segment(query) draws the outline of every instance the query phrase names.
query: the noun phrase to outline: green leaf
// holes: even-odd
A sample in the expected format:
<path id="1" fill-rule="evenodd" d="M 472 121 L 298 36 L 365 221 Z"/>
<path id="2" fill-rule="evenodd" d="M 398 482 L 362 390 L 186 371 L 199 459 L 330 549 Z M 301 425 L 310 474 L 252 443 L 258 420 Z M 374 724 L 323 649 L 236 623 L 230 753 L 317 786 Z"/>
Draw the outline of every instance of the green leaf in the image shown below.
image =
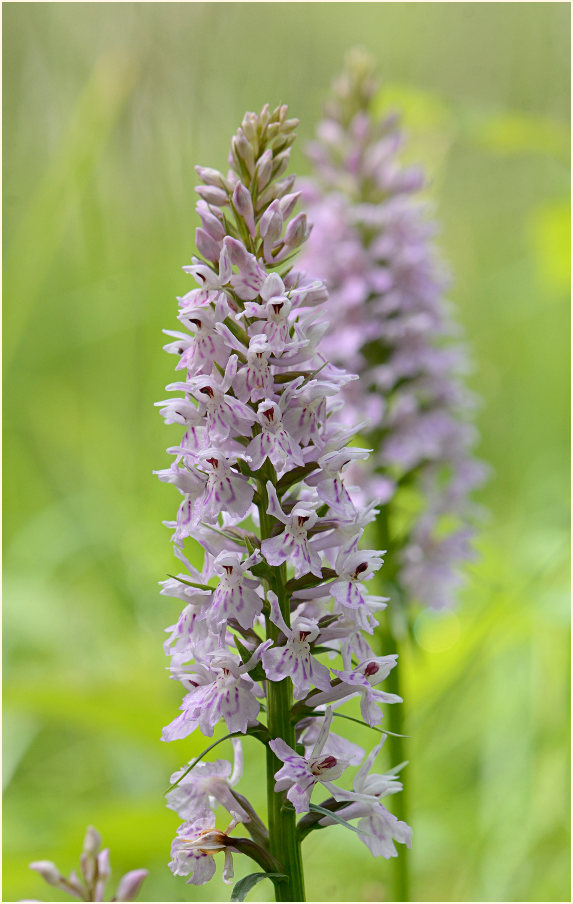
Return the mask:
<path id="1" fill-rule="evenodd" d="M 290 487 L 294 483 L 299 482 L 319 467 L 317 462 L 310 462 L 303 466 L 299 466 L 294 468 L 290 471 L 283 475 L 277 484 L 277 492 L 280 494 Z"/>
<path id="2" fill-rule="evenodd" d="M 371 726 L 367 723 L 362 720 L 351 717 L 341 713 L 335 712 L 332 714 L 336 717 L 343 718 L 355 722 L 373 730 L 379 733 L 387 735 L 391 735 L 397 737 L 409 738 L 411 736 L 399 734 L 386 729 L 381 729 L 375 726 Z M 316 715 L 322 715 L 321 713 Z"/>
<path id="3" fill-rule="evenodd" d="M 337 577 L 337 572 L 330 568 L 322 567 L 322 575 L 320 578 L 310 574 L 305 575 L 298 579 L 292 579 L 287 582 L 286 586 L 287 592 L 293 592 L 297 590 L 302 590 L 317 586 L 319 584 L 323 581 Z"/>
<path id="4" fill-rule="evenodd" d="M 254 886 L 264 879 L 270 879 L 274 881 L 281 880 L 289 878 L 285 874 L 277 873 L 272 873 L 260 872 L 250 874 L 237 882 L 233 889 L 230 900 L 233 901 L 245 901 L 247 895 Z"/>
<path id="5" fill-rule="evenodd" d="M 167 573 L 168 577 L 188 586 L 198 589 L 212 592 L 215 588 L 211 586 L 205 584 L 189 581 L 180 577 Z"/>
<path id="6" fill-rule="evenodd" d="M 243 664 L 246 664 L 253 654 L 245 647 L 236 635 L 234 635 L 234 641 L 241 656 Z M 266 675 L 260 662 L 257 662 L 253 668 L 249 670 L 248 674 L 256 681 L 261 681 L 266 679 Z"/>

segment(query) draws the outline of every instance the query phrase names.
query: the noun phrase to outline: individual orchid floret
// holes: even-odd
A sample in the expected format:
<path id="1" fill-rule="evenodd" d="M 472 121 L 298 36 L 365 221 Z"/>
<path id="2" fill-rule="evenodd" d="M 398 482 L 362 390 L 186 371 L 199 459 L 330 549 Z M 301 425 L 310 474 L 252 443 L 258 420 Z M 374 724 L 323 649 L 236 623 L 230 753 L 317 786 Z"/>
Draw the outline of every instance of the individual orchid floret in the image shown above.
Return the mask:
<path id="1" fill-rule="evenodd" d="M 344 482 L 342 471 L 352 462 L 367 459 L 369 454 L 367 450 L 347 448 L 340 451 L 329 452 L 319 458 L 317 462 L 319 468 L 316 473 L 309 475 L 304 482 L 311 486 L 316 486 L 318 495 L 322 501 L 326 503 L 333 514 L 339 514 L 343 516 L 354 515 L 356 510 L 353 502 Z"/>
<path id="2" fill-rule="evenodd" d="M 238 821 L 233 820 L 224 832 L 215 828 L 215 815 L 209 812 L 184 823 L 179 827 L 171 849 L 172 859 L 168 866 L 175 876 L 190 876 L 186 884 L 202 885 L 208 882 L 214 875 L 216 868 L 214 857 L 215 853 L 224 852 L 225 856 L 223 872 L 223 881 L 228 885 L 233 879 L 232 842 L 227 833 L 232 830 Z"/>
<path id="3" fill-rule="evenodd" d="M 202 288 L 193 290 L 178 299 L 179 305 L 183 310 L 195 307 L 213 305 L 217 319 L 224 319 L 229 309 L 227 296 L 224 290 L 229 283 L 232 275 L 232 267 L 228 250 L 224 246 L 220 253 L 217 272 L 200 260 L 195 258 L 192 266 L 184 266 L 183 270 L 193 275 Z"/>
<path id="4" fill-rule="evenodd" d="M 263 540 L 261 547 L 261 551 L 267 562 L 271 565 L 279 565 L 288 560 L 294 565 L 296 579 L 309 572 L 321 578 L 322 573 L 320 556 L 313 548 L 308 538 L 308 531 L 317 523 L 317 515 L 314 508 L 303 503 L 297 503 L 289 515 L 285 514 L 279 502 L 273 484 L 267 481 L 267 491 L 269 500 L 268 513 L 275 517 L 285 525 L 285 529 L 279 536 Z"/>
<path id="5" fill-rule="evenodd" d="M 372 767 L 386 740 L 386 734 L 379 743 L 364 760 L 360 768 L 354 777 L 352 791 L 331 787 L 332 793 L 336 800 L 342 800 L 370 802 L 373 798 L 378 801 L 383 797 L 394 794 L 402 790 L 402 783 L 396 779 L 395 772 L 386 774 L 369 774 Z"/>
<path id="6" fill-rule="evenodd" d="M 167 389 L 187 391 L 199 402 L 199 414 L 205 417 L 206 434 L 211 441 L 224 440 L 232 433 L 241 435 L 248 430 L 255 419 L 254 415 L 244 403 L 228 394 L 237 370 L 237 355 L 232 355 L 228 362 L 222 378 L 215 370 L 209 375 L 198 375 L 192 378 L 186 383 L 174 383 L 169 385 Z"/>
<path id="7" fill-rule="evenodd" d="M 242 301 L 250 301 L 258 296 L 267 277 L 266 270 L 259 264 L 255 255 L 247 251 L 244 245 L 236 239 L 227 237 L 224 242 L 232 264 L 236 267 L 238 272 L 232 274 L 230 280 L 231 287 Z"/>
<path id="8" fill-rule="evenodd" d="M 403 702 L 399 695 L 376 690 L 374 686 L 384 680 L 396 665 L 397 656 L 393 654 L 385 657 L 376 657 L 360 664 L 356 669 L 348 670 L 333 670 L 334 675 L 340 680 L 340 684 L 334 684 L 331 690 L 314 694 L 311 699 L 314 706 L 345 699 L 357 693 L 361 696 L 360 707 L 362 717 L 367 724 L 377 726 L 384 717 L 378 705 L 383 704 Z"/>
<path id="9" fill-rule="evenodd" d="M 274 382 L 269 363 L 269 357 L 272 351 L 269 345 L 267 336 L 263 334 L 256 334 L 250 338 L 247 354 L 247 366 L 238 371 L 233 383 L 233 387 L 238 398 L 244 402 L 249 398 L 252 403 L 269 398 L 274 394 Z"/>
<path id="10" fill-rule="evenodd" d="M 355 549 L 349 552 L 342 548 L 336 557 L 335 568 L 337 574 L 333 580 L 313 588 L 293 592 L 293 598 L 317 598 L 332 596 L 335 602 L 335 610 L 354 621 L 361 629 L 371 633 L 376 622 L 373 613 L 385 608 L 387 598 L 370 595 L 366 591 L 362 581 L 369 581 L 373 575 L 383 565 L 383 559 L 378 552 Z"/>
<path id="11" fill-rule="evenodd" d="M 311 645 L 318 637 L 319 631 L 316 623 L 304 618 L 296 618 L 290 629 L 286 624 L 280 610 L 276 595 L 271 590 L 267 596 L 271 610 L 270 619 L 281 630 L 286 640 L 285 646 L 275 646 L 266 650 L 262 656 L 262 662 L 267 678 L 272 681 L 280 681 L 286 677 L 290 677 L 294 686 L 294 694 L 296 698 L 304 697 L 309 691 L 312 684 L 324 690 L 330 689 L 330 671 L 311 654 Z"/>
<path id="12" fill-rule="evenodd" d="M 356 744 L 330 731 L 322 751 L 325 755 L 330 754 L 339 759 L 346 761 L 350 765 L 360 765 L 364 758 L 364 750 Z M 312 717 L 300 720 L 297 724 L 297 737 L 300 733 L 300 740 L 304 747 L 306 758 L 310 757 L 320 734 L 323 722 L 320 718 Z"/>
<path id="13" fill-rule="evenodd" d="M 341 608 L 342 612 L 351 615 L 345 610 L 353 610 L 353 614 L 358 610 L 368 610 L 369 597 L 362 583 L 371 579 L 375 572 L 381 568 L 383 561 L 381 555 L 376 552 L 367 550 L 355 550 L 349 553 L 340 552 L 337 557 L 335 567 L 338 576 L 332 583 L 328 585 L 328 589 L 336 602 Z M 369 623 L 367 614 L 360 626 L 366 629 Z"/>
<path id="14" fill-rule="evenodd" d="M 205 597 L 201 602 L 200 607 L 190 604 L 183 609 L 176 623 L 165 629 L 170 635 L 164 644 L 164 652 L 171 657 L 171 667 L 176 668 L 194 659 L 199 663 L 208 664 L 210 655 L 220 649 L 222 640 L 221 636 L 212 632 L 207 621 L 208 606 L 212 596 L 212 592 L 206 592 Z"/>
<path id="15" fill-rule="evenodd" d="M 175 369 L 186 369 L 189 377 L 201 373 L 210 373 L 214 362 L 224 367 L 228 359 L 229 353 L 221 337 L 215 329 L 216 323 L 215 313 L 209 308 L 199 307 L 195 308 L 186 308 L 178 314 L 178 318 L 187 329 L 195 335 L 191 337 L 187 336 L 184 347 L 180 354 L 180 359 Z"/>
<path id="16" fill-rule="evenodd" d="M 195 503 L 194 512 L 195 521 L 206 520 L 214 520 L 221 511 L 225 510 L 240 520 L 245 517 L 251 506 L 254 493 L 253 487 L 249 484 L 248 479 L 232 467 L 233 459 L 228 458 L 214 447 L 201 452 L 199 458 L 200 466 L 204 467 L 208 475 L 203 494 Z"/>
<path id="17" fill-rule="evenodd" d="M 256 552 L 243 561 L 239 553 L 221 552 L 213 562 L 213 569 L 220 577 L 219 583 L 213 594 L 212 602 L 207 615 L 208 622 L 213 631 L 219 631 L 221 625 L 225 626 L 232 617 L 245 629 L 252 628 L 255 618 L 262 612 L 263 601 L 256 591 L 259 586 L 259 581 L 245 576 L 245 572 L 252 566 L 261 561 L 261 556 Z"/>
<path id="18" fill-rule="evenodd" d="M 394 842 L 405 844 L 407 848 L 411 847 L 412 830 L 404 821 L 400 820 L 383 806 L 379 800 L 371 799 L 367 801 L 352 802 L 339 811 L 340 815 L 347 821 L 358 818 L 356 830 L 360 839 L 375 857 L 381 856 L 388 860 L 399 855 Z M 336 820 L 331 817 L 323 817 L 318 823 L 323 826 L 336 824 Z"/>
<path id="19" fill-rule="evenodd" d="M 318 737 L 310 755 L 304 757 L 298 754 L 281 739 L 270 740 L 270 746 L 274 753 L 284 764 L 275 775 L 275 792 L 286 791 L 286 795 L 293 805 L 297 813 L 303 813 L 309 810 L 311 793 L 316 783 L 331 781 L 340 777 L 349 764 L 348 760 L 323 753 L 332 719 L 332 711 L 328 708 Z"/>
<path id="20" fill-rule="evenodd" d="M 237 658 L 224 652 L 211 654 L 209 668 L 211 680 L 196 687 L 186 695 L 181 706 L 182 712 L 163 732 L 163 740 L 170 740 L 187 736 L 198 727 L 205 736 L 212 737 L 216 724 L 223 718 L 229 732 L 246 732 L 249 724 L 256 721 L 260 708 L 255 692 L 257 688 L 247 674 L 254 666 L 262 651 L 260 648 L 246 664 L 240 664 Z"/>
<path id="21" fill-rule="evenodd" d="M 188 767 L 183 767 L 171 776 L 172 789 L 166 794 L 167 806 L 178 814 L 183 820 L 192 820 L 199 815 L 209 815 L 212 809 L 212 801 L 219 803 L 230 813 L 235 814 L 242 823 L 249 822 L 250 817 L 231 790 L 242 777 L 243 763 L 242 745 L 240 740 L 233 738 L 234 758 L 234 768 L 227 760 L 220 760 L 210 763 L 197 763 L 190 772 Z"/>
<path id="22" fill-rule="evenodd" d="M 108 849 L 101 850 L 101 836 L 91 825 L 87 830 L 80 859 L 81 879 L 73 870 L 68 878 L 64 877 L 54 863 L 46 860 L 29 863 L 30 868 L 38 873 L 49 884 L 66 894 L 84 901 L 103 902 L 107 884 L 111 874 Z M 143 869 L 129 871 L 120 880 L 113 901 L 124 902 L 135 900 L 148 871 Z"/>
<path id="23" fill-rule="evenodd" d="M 349 802 L 339 811 L 345 820 L 358 818 L 357 831 L 360 838 L 374 856 L 382 856 L 387 859 L 398 856 L 394 841 L 411 846 L 412 829 L 404 822 L 399 820 L 382 805 L 381 799 L 402 791 L 402 784 L 395 776 L 395 772 L 387 774 L 370 774 L 371 769 L 386 739 L 385 735 L 382 740 L 369 754 L 354 777 L 352 790 L 350 791 L 328 784 L 333 797 L 337 802 Z M 336 822 L 330 817 L 325 817 L 319 821 L 322 826 Z"/>
<path id="24" fill-rule="evenodd" d="M 261 432 L 253 438 L 245 451 L 245 457 L 249 460 L 252 470 L 258 470 L 266 459 L 270 460 L 279 474 L 296 466 L 302 466 L 304 462 L 300 449 L 286 430 L 283 424 L 281 411 L 278 405 L 272 401 L 266 400 L 258 405 L 257 418 L 261 427 Z"/>

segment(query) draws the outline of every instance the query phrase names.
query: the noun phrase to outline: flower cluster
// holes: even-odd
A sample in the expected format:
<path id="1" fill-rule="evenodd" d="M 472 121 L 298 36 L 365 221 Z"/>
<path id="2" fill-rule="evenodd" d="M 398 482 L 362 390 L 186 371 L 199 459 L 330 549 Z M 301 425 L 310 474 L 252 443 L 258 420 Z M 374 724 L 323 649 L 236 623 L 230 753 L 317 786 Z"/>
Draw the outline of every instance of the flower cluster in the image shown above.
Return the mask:
<path id="1" fill-rule="evenodd" d="M 356 430 L 341 419 L 342 392 L 355 378 L 331 363 L 323 352 L 325 283 L 292 270 L 292 257 L 310 234 L 305 213 L 293 214 L 301 193 L 294 191 L 294 176 L 284 176 L 297 124 L 282 106 L 271 112 L 266 105 L 259 114 L 247 113 L 232 142 L 227 175 L 201 166 L 196 241 L 200 255 L 184 268 L 198 284 L 179 299 L 181 331 L 171 332 L 167 351 L 176 355 L 181 379 L 166 388 L 180 394 L 158 404 L 167 424 L 178 424 L 184 435 L 168 450 L 174 457 L 171 466 L 156 473 L 179 490 L 180 504 L 172 527 L 174 550 L 185 570 L 163 582 L 162 593 L 184 604 L 164 646 L 171 659 L 171 674 L 185 689 L 179 715 L 163 730 L 164 741 L 184 738 L 197 729 L 209 738 L 220 721 L 235 738 L 235 767 L 224 761 L 193 763 L 173 776 L 167 804 L 184 819 L 173 844 L 171 870 L 196 885 L 208 881 L 215 871 L 213 853 L 225 851 L 224 880 L 232 879 L 232 852 L 245 852 L 267 870 L 289 874 L 279 820 L 299 814 L 321 828 L 309 801 L 315 784 L 323 784 L 332 796 L 329 808 L 359 818 L 358 834 L 375 855 L 396 856 L 392 838 L 410 845 L 410 829 L 390 815 L 379 799 L 401 787 L 397 780 L 367 775 L 375 757 L 368 757 L 353 792 L 333 786 L 349 766 L 360 764 L 365 752 L 330 731 L 334 707 L 358 696 L 364 723 L 375 727 L 383 719 L 380 704 L 401 701 L 378 687 L 396 664 L 396 655 L 376 656 L 367 642 L 387 601 L 368 592 L 365 584 L 383 564 L 380 552 L 359 549 L 360 535 L 377 514 L 373 505 L 360 505 L 347 477 L 349 467 L 369 453 L 346 445 Z M 254 736 L 264 743 L 277 780 L 269 804 L 269 828 L 235 787 L 241 772 L 241 734 Z M 186 540 L 198 541 L 205 553 L 201 571 L 190 564 Z M 220 804 L 232 820 L 225 830 L 216 828 L 214 807 Z M 229 834 L 241 822 L 252 838 Z"/>
<path id="2" fill-rule="evenodd" d="M 101 850 L 101 836 L 91 825 L 87 831 L 80 860 L 81 879 L 73 870 L 68 878 L 64 877 L 52 861 L 34 861 L 29 867 L 39 873 L 46 882 L 66 894 L 83 901 L 103 902 L 106 888 L 111 872 L 108 848 Z M 110 900 L 120 902 L 134 901 L 148 872 L 142 869 L 127 872 L 120 880 L 115 896 Z"/>
<path id="3" fill-rule="evenodd" d="M 416 512 L 400 536 L 390 533 L 401 585 L 409 598 L 438 609 L 452 606 L 461 577 L 457 566 L 471 556 L 472 520 L 476 510 L 470 493 L 483 481 L 487 469 L 471 455 L 477 434 L 470 420 L 476 402 L 462 383 L 469 359 L 444 296 L 449 280 L 437 257 L 432 240 L 435 230 L 424 205 L 414 197 L 423 185 L 423 174 L 416 168 L 402 167 L 397 156 L 403 139 L 395 115 L 379 120 L 373 112 L 377 86 L 372 61 L 359 51 L 350 56 L 346 70 L 335 83 L 327 112 L 309 149 L 316 176 L 306 187 L 307 208 L 315 226 L 300 265 L 324 279 L 328 288 L 332 327 L 322 347 L 330 359 L 360 373 L 360 380 L 344 388 L 348 412 L 359 412 L 369 425 L 364 434 L 376 452 L 367 464 L 352 467 L 366 497 L 383 505 L 401 497 L 400 508 Z"/>

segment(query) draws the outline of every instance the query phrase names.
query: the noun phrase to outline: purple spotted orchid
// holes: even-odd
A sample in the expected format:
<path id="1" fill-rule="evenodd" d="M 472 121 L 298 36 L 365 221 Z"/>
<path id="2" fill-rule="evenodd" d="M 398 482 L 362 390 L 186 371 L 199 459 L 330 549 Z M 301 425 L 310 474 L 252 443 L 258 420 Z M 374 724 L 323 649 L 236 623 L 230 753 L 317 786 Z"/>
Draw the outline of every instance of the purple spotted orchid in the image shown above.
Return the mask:
<path id="1" fill-rule="evenodd" d="M 305 215 L 294 213 L 299 196 L 292 177 L 284 175 L 297 122 L 286 117 L 286 106 L 247 115 L 233 139 L 227 175 L 200 166 L 198 254 L 184 270 L 199 284 L 179 298 L 179 322 L 187 332 L 170 332 L 166 352 L 177 355 L 186 379 L 166 387 L 181 396 L 158 404 L 165 421 L 184 431 L 180 442 L 168 448 L 173 463 L 156 474 L 183 496 L 171 527 L 175 553 L 185 569 L 162 583 L 162 595 L 183 605 L 165 644 L 172 677 L 185 691 L 178 716 L 163 730 L 164 741 L 182 741 L 196 731 L 210 739 L 221 722 L 235 743 L 236 769 L 224 760 L 209 763 L 197 758 L 173 775 L 167 803 L 184 820 L 173 843 L 170 869 L 198 886 L 215 873 L 214 855 L 225 853 L 224 881 L 232 879 L 232 853 L 246 854 L 272 876 L 278 900 L 305 900 L 300 842 L 309 828 L 296 826 L 309 812 L 314 785 L 342 781 L 341 791 L 347 786 L 347 770 L 360 765 L 364 750 L 329 730 L 334 714 L 327 704 L 339 707 L 359 695 L 365 726 L 378 725 L 384 716 L 380 706 L 401 699 L 376 688 L 396 663 L 395 653 L 377 659 L 364 637 L 387 602 L 368 593 L 365 586 L 382 565 L 381 554 L 359 546 L 364 529 L 376 517 L 375 505 L 362 505 L 348 477 L 352 466 L 368 457 L 368 451 L 348 446 L 357 429 L 342 417 L 342 390 L 357 378 L 331 363 L 323 352 L 325 284 L 293 270 L 293 257 L 310 233 Z M 269 777 L 268 828 L 236 786 L 240 776 L 239 735 L 264 743 Z M 219 803 L 232 818 L 231 827 L 220 828 L 214 809 Z M 194 542 L 204 549 L 203 566 L 194 567 Z M 251 838 L 229 834 L 242 823 Z M 322 828 L 315 818 L 311 830 Z"/>
<path id="2" fill-rule="evenodd" d="M 270 747 L 284 765 L 276 774 L 275 792 L 287 790 L 287 796 L 299 814 L 309 810 L 311 794 L 315 784 L 329 782 L 340 777 L 350 763 L 346 758 L 324 752 L 332 719 L 332 710 L 328 709 L 325 716 L 318 736 L 308 757 L 299 755 L 280 738 L 270 741 Z"/>
<path id="3" fill-rule="evenodd" d="M 333 799 L 344 804 L 338 811 L 345 819 L 358 818 L 357 829 L 360 838 L 374 856 L 382 856 L 388 859 L 399 856 L 393 841 L 411 846 L 411 828 L 404 822 L 399 820 L 382 805 L 381 798 L 400 792 L 403 784 L 395 778 L 395 774 L 370 774 L 370 770 L 385 740 L 384 738 L 366 759 L 354 777 L 352 790 L 348 791 L 327 783 L 327 787 L 331 790 Z M 336 822 L 327 816 L 319 821 L 323 826 Z"/>
<path id="4" fill-rule="evenodd" d="M 266 650 L 262 655 L 262 662 L 267 678 L 272 681 L 279 681 L 289 676 L 293 683 L 294 697 L 303 698 L 310 690 L 312 684 L 325 691 L 331 688 L 330 670 L 311 654 L 311 644 L 319 638 L 319 630 L 317 622 L 304 617 L 293 617 L 291 628 L 287 625 L 281 613 L 276 595 L 270 590 L 268 597 L 271 611 L 269 616 L 274 625 L 280 629 L 286 640 L 285 646 L 278 645 Z"/>

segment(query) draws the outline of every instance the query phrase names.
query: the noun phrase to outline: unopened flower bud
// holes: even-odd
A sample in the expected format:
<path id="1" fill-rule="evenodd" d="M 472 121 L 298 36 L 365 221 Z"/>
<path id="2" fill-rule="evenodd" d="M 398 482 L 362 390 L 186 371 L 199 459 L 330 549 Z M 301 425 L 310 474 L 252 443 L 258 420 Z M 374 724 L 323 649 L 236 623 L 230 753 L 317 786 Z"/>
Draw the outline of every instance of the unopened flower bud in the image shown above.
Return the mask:
<path id="1" fill-rule="evenodd" d="M 273 155 L 271 150 L 267 149 L 261 156 L 257 162 L 256 166 L 257 184 L 259 190 L 264 189 L 268 183 L 271 177 L 272 171 Z"/>
<path id="2" fill-rule="evenodd" d="M 143 869 L 129 871 L 120 880 L 114 900 L 120 902 L 127 902 L 135 900 L 143 882 L 148 875 L 148 871 Z"/>
<path id="3" fill-rule="evenodd" d="M 222 174 L 217 170 L 209 167 L 205 167 L 197 165 L 195 169 L 199 176 L 205 184 L 217 187 L 223 189 L 225 188 L 225 180 Z"/>
<path id="4" fill-rule="evenodd" d="M 243 119 L 242 126 L 243 131 L 247 139 L 253 148 L 256 155 L 258 148 L 257 123 L 257 114 L 250 112 L 250 113 L 246 113 Z"/>
<path id="5" fill-rule="evenodd" d="M 95 885 L 95 893 L 94 898 L 98 901 L 103 901 L 104 897 L 105 887 L 111 874 L 109 853 L 109 849 L 106 848 L 97 855 L 97 881 Z"/>
<path id="6" fill-rule="evenodd" d="M 226 233 L 223 225 L 216 215 L 212 213 L 208 205 L 200 201 L 197 206 L 197 211 L 201 220 L 203 228 L 214 240 L 218 242 L 222 241 Z"/>
<path id="7" fill-rule="evenodd" d="M 283 217 L 280 210 L 280 204 L 278 200 L 274 200 L 269 206 L 261 218 L 260 223 L 260 231 L 261 237 L 265 238 L 270 243 L 276 242 L 282 233 L 283 223 Z"/>
<path id="8" fill-rule="evenodd" d="M 296 139 L 296 134 L 285 134 L 281 133 L 277 140 L 275 142 L 273 146 L 273 150 L 276 155 L 283 150 L 291 147 Z"/>
<path id="9" fill-rule="evenodd" d="M 283 150 L 273 158 L 272 175 L 273 178 L 278 178 L 286 169 L 288 165 L 290 156 L 290 149 Z"/>
<path id="10" fill-rule="evenodd" d="M 35 861 L 29 864 L 29 868 L 38 872 L 43 879 L 49 884 L 60 888 L 62 882 L 65 881 L 63 876 L 60 873 L 57 867 L 53 862 L 45 860 L 40 861 Z"/>
<path id="11" fill-rule="evenodd" d="M 238 162 L 242 161 L 248 172 L 252 176 L 254 172 L 255 162 L 254 152 L 252 147 L 241 128 L 239 128 L 232 140 L 232 151 Z"/>
<path id="12" fill-rule="evenodd" d="M 262 130 L 267 126 L 270 120 L 270 108 L 267 102 L 263 107 L 258 117 L 259 129 Z"/>
<path id="13" fill-rule="evenodd" d="M 294 131 L 298 126 L 300 121 L 296 118 L 290 118 L 292 119 L 287 119 L 283 122 L 282 127 L 282 133 L 288 133 Z"/>
<path id="14" fill-rule="evenodd" d="M 240 182 L 236 186 L 233 195 L 233 204 L 237 212 L 244 220 L 252 237 L 255 235 L 256 229 L 254 216 L 254 212 L 251 195 L 248 189 Z"/>
<path id="15" fill-rule="evenodd" d="M 294 184 L 295 180 L 295 176 L 289 176 L 281 180 L 271 182 L 258 198 L 256 205 L 256 210 L 259 211 L 272 201 L 276 199 L 280 199 L 290 191 Z"/>
<path id="16" fill-rule="evenodd" d="M 214 240 L 205 230 L 198 226 L 195 233 L 196 245 L 201 255 L 211 261 L 218 261 L 220 253 L 220 243 Z"/>
<path id="17" fill-rule="evenodd" d="M 228 202 L 228 197 L 226 191 L 215 186 L 207 185 L 200 185 L 195 188 L 196 192 L 208 203 L 218 207 L 226 205 Z"/>
<path id="18" fill-rule="evenodd" d="M 291 250 L 298 247 L 308 238 L 309 232 L 307 221 L 306 213 L 300 213 L 291 220 L 288 225 L 286 230 L 284 239 L 285 243 Z"/>
<path id="19" fill-rule="evenodd" d="M 301 195 L 300 191 L 283 196 L 279 203 L 279 207 L 282 215 L 285 220 L 289 218 Z"/>
<path id="20" fill-rule="evenodd" d="M 72 870 L 69 877 L 66 881 L 67 889 L 72 888 L 78 896 L 82 899 L 85 893 L 85 888 L 83 884 L 79 878 L 75 870 Z"/>
<path id="21" fill-rule="evenodd" d="M 90 885 L 96 877 L 96 857 L 92 855 L 86 854 L 85 852 L 80 855 L 80 864 L 81 872 L 87 884 Z"/>
<path id="22" fill-rule="evenodd" d="M 280 126 L 278 122 L 271 122 L 267 128 L 266 132 L 266 136 L 268 141 L 273 141 L 277 136 L 280 130 Z"/>
<path id="23" fill-rule="evenodd" d="M 84 853 L 90 856 L 96 856 L 100 849 L 102 840 L 100 835 L 93 826 L 89 826 L 84 839 L 83 848 Z"/>
<path id="24" fill-rule="evenodd" d="M 111 874 L 109 850 L 108 847 L 99 853 L 97 857 L 98 879 L 107 880 Z"/>

